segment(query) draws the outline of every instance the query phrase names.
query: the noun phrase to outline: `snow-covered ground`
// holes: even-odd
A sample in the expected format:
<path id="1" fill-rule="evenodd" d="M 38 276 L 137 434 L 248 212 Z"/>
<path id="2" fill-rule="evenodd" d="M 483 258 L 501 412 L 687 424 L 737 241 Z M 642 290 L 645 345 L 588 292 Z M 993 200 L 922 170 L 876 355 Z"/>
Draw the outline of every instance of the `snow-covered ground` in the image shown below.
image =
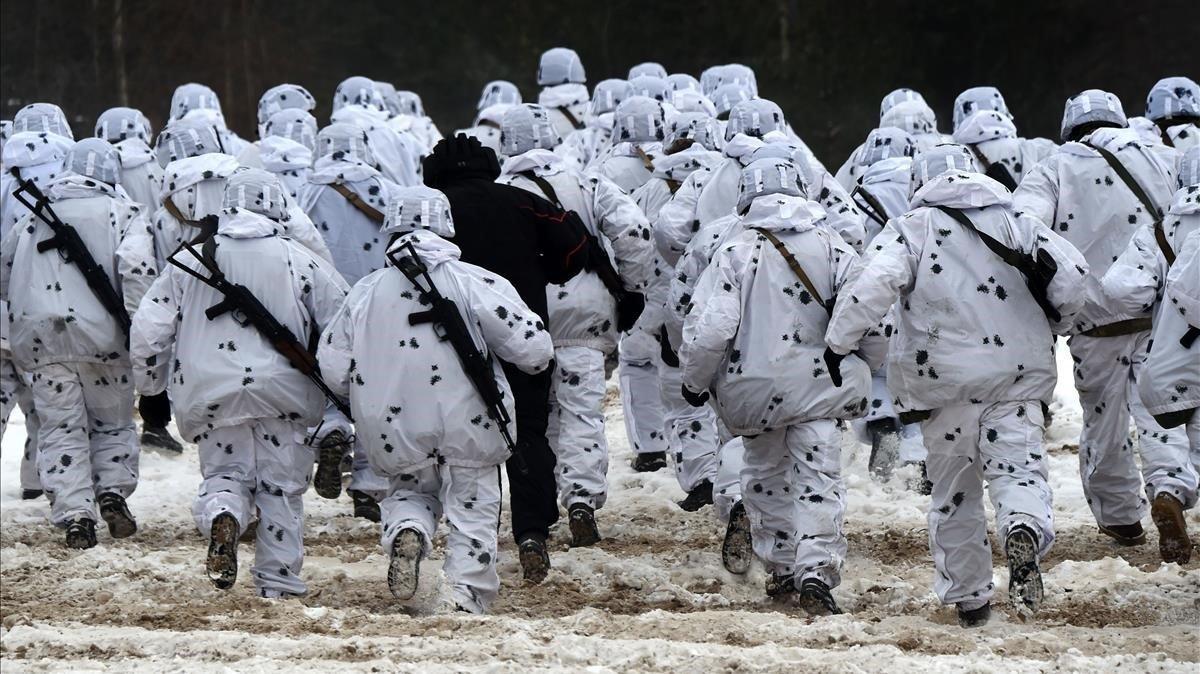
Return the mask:
<path id="1" fill-rule="evenodd" d="M 502 594 L 490 617 L 448 613 L 438 590 L 440 555 L 427 562 L 416 606 L 397 606 L 386 589 L 384 558 L 373 525 L 350 517 L 350 502 L 308 496 L 306 577 L 312 592 L 304 600 L 270 601 L 255 598 L 247 576 L 253 548 L 242 545 L 243 576 L 232 592 L 215 591 L 202 573 L 206 545 L 191 523 L 190 504 L 200 478 L 193 447 L 181 457 L 143 454 L 141 487 L 129 502 L 142 528 L 134 538 L 114 543 L 103 531 L 99 547 L 84 552 L 68 551 L 45 521 L 46 503 L 19 500 L 18 467 L 24 427 L 18 416 L 3 442 L 0 477 L 0 662 L 5 673 L 27 671 L 530 671 L 947 671 L 1200 671 L 1200 554 L 1186 568 L 1159 562 L 1154 532 L 1145 547 L 1118 549 L 1097 533 L 1081 492 L 1075 454 L 1080 414 L 1064 358 L 1053 426 L 1048 436 L 1058 541 L 1044 565 L 1047 601 L 1037 617 L 1025 624 L 1010 612 L 1001 592 L 992 624 L 970 632 L 958 628 L 952 608 L 939 606 L 933 593 L 922 498 L 895 485 L 879 485 L 866 476 L 866 449 L 846 434 L 844 456 L 849 494 L 849 557 L 837 597 L 847 614 L 819 619 L 765 601 L 760 568 L 741 578 L 723 571 L 717 550 L 723 531 L 709 509 L 685 514 L 672 504 L 681 495 L 671 473 L 633 474 L 620 407 L 610 389 L 611 497 L 599 520 L 605 540 L 592 549 L 567 550 L 565 527 L 558 532 L 552 553 L 554 570 L 541 586 L 524 586 L 511 542 L 504 541 L 501 553 Z M 1006 588 L 1006 570 L 997 566 L 997 586 Z M 1200 517 L 1191 516 L 1190 529 L 1200 533 Z"/>

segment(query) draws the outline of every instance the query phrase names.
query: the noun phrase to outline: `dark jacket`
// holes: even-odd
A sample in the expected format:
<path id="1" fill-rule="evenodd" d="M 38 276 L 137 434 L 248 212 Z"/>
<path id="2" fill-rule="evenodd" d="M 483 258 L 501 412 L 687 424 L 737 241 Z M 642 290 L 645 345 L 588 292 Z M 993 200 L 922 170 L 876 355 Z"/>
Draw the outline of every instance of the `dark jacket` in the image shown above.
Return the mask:
<path id="1" fill-rule="evenodd" d="M 578 217 L 525 190 L 495 183 L 501 170 L 493 151 L 482 146 L 477 139 L 461 135 L 440 141 L 423 163 L 424 180 L 427 185 L 443 192 L 450 201 L 455 230 L 453 241 L 461 250 L 461 259 L 499 274 L 513 284 L 522 299 L 548 323 L 546 285 L 564 283 L 584 268 L 587 260 L 587 231 Z"/>

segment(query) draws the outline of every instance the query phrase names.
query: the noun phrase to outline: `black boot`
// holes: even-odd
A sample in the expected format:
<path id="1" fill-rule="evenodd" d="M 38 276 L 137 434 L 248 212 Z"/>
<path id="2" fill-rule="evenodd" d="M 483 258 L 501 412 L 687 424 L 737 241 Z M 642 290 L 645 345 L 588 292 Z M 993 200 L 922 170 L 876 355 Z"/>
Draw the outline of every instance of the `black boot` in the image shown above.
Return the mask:
<path id="1" fill-rule="evenodd" d="M 133 535 L 137 530 L 137 524 L 129 509 L 125 500 L 121 495 L 111 492 L 107 492 L 99 495 L 98 502 L 101 518 L 107 523 L 110 535 L 115 539 L 125 538 Z"/>
<path id="2" fill-rule="evenodd" d="M 1192 543 L 1188 534 L 1183 504 L 1180 500 L 1171 494 L 1159 493 L 1152 502 L 1151 517 L 1159 532 L 1160 555 L 1164 562 L 1186 564 L 1191 558 Z"/>
<path id="3" fill-rule="evenodd" d="M 972 609 L 965 609 L 960 604 L 957 608 L 957 615 L 960 626 L 964 628 L 972 628 L 984 626 L 988 623 L 991 615 L 991 609 L 990 602 L 980 607 Z"/>
<path id="4" fill-rule="evenodd" d="M 685 499 L 677 503 L 682 510 L 689 512 L 695 512 L 704 506 L 713 504 L 713 486 L 712 482 L 708 480 L 704 480 L 690 491 Z"/>
<path id="5" fill-rule="evenodd" d="M 842 613 L 835 601 L 828 586 L 821 580 L 814 578 L 808 578 L 801 581 L 799 603 L 810 615 L 838 615 Z"/>
<path id="6" fill-rule="evenodd" d="M 572 536 L 571 547 L 587 547 L 593 545 L 601 540 L 595 518 L 594 509 L 589 505 L 582 503 L 574 503 L 568 509 L 569 526 Z"/>
<path id="7" fill-rule="evenodd" d="M 354 516 L 366 519 L 377 523 L 381 521 L 381 513 L 379 504 L 372 497 L 361 491 L 355 490 L 349 490 L 348 493 L 352 498 L 354 506 Z"/>
<path id="8" fill-rule="evenodd" d="M 320 441 L 318 451 L 318 464 L 313 480 L 313 486 L 318 495 L 327 499 L 335 499 L 340 496 L 342 488 L 342 461 L 347 454 L 351 442 L 341 430 L 333 430 Z"/>
<path id="9" fill-rule="evenodd" d="M 785 574 L 773 573 L 766 578 L 765 587 L 765 591 L 768 597 L 775 598 L 784 598 L 796 592 L 793 574 Z"/>
<path id="10" fill-rule="evenodd" d="M 1019 611 L 1036 612 L 1045 596 L 1038 558 L 1038 538 L 1028 526 L 1017 525 L 1008 533 L 1005 546 L 1010 574 L 1009 592 L 1011 604 Z"/>
<path id="11" fill-rule="evenodd" d="M 650 453 L 640 453 L 636 454 L 632 466 L 635 472 L 643 473 L 648 472 L 655 472 L 666 467 L 667 463 L 665 452 L 652 452 Z"/>
<path id="12" fill-rule="evenodd" d="M 141 444 L 143 447 L 150 446 L 174 454 L 181 454 L 183 451 L 183 447 L 179 440 L 174 438 L 166 427 L 159 427 L 146 425 L 141 436 Z"/>
<path id="13" fill-rule="evenodd" d="M 419 568 L 423 553 L 423 537 L 416 529 L 407 528 L 400 531 L 394 540 L 390 552 L 390 561 L 387 576 L 388 588 L 395 599 L 403 601 L 411 599 L 416 593 L 419 580 Z"/>
<path id="14" fill-rule="evenodd" d="M 212 520 L 210 542 L 207 555 L 206 572 L 211 582 L 219 589 L 226 590 L 232 587 L 236 580 L 238 567 L 237 558 L 237 551 L 239 532 L 239 526 L 235 517 L 228 513 L 222 513 Z"/>
<path id="15" fill-rule="evenodd" d="M 868 464 L 870 473 L 881 482 L 890 479 L 899 456 L 900 436 L 899 432 L 900 428 L 896 421 L 890 417 L 867 422 L 866 428 L 872 442 L 872 449 Z"/>
<path id="16" fill-rule="evenodd" d="M 753 557 L 753 553 L 749 519 L 742 502 L 738 501 L 731 510 L 725 536 L 722 547 L 722 561 L 724 566 L 730 573 L 743 574 L 748 573 Z"/>
<path id="17" fill-rule="evenodd" d="M 1146 539 L 1144 530 L 1140 522 L 1136 522 L 1126 525 L 1099 525 L 1100 532 L 1114 539 L 1118 545 L 1125 546 L 1136 546 L 1144 544 Z"/>
<path id="18" fill-rule="evenodd" d="M 65 538 L 66 547 L 74 549 L 88 549 L 96 546 L 97 542 L 95 527 L 95 521 L 88 518 L 78 518 L 67 522 Z"/>
<path id="19" fill-rule="evenodd" d="M 22 489 L 21 500 L 35 500 L 41 497 L 44 493 L 44 491 L 40 489 Z"/>
<path id="20" fill-rule="evenodd" d="M 551 565 L 545 537 L 539 534 L 526 534 L 518 541 L 519 557 L 524 579 L 535 584 L 539 584 L 545 580 Z"/>

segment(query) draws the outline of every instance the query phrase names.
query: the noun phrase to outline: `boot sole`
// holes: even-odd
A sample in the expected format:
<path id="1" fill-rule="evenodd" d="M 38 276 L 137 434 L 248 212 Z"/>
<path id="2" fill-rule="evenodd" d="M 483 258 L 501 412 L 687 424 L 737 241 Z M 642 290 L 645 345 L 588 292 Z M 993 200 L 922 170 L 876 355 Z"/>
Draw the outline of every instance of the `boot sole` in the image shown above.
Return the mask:
<path id="1" fill-rule="evenodd" d="M 892 477 L 899 457 L 900 435 L 893 431 L 882 431 L 873 434 L 872 441 L 872 450 L 868 462 L 869 473 L 880 481 L 887 481 Z"/>
<path id="2" fill-rule="evenodd" d="M 206 571 L 210 580 L 218 589 L 226 590 L 232 587 L 236 581 L 238 567 L 237 558 L 238 530 L 235 521 L 230 520 L 214 523 L 206 563 Z"/>
<path id="3" fill-rule="evenodd" d="M 839 615 L 843 612 L 837 606 L 832 597 L 824 597 L 814 591 L 802 589 L 797 597 L 796 604 L 810 615 L 817 616 L 824 616 Z"/>
<path id="4" fill-rule="evenodd" d="M 1132 547 L 1142 545 L 1147 541 L 1144 532 L 1136 538 L 1131 538 L 1123 536 L 1102 525 L 1098 525 L 1099 531 L 1112 539 L 1119 545 L 1126 547 Z"/>
<path id="5" fill-rule="evenodd" d="M 578 516 L 571 515 L 569 522 L 569 526 L 572 536 L 571 547 L 589 547 L 598 543 L 601 539 L 594 517 Z"/>
<path id="6" fill-rule="evenodd" d="M 722 563 L 728 572 L 741 575 L 749 572 L 752 560 L 752 541 L 748 516 L 745 512 L 744 506 L 735 507 L 730 517 L 722 547 Z"/>
<path id="7" fill-rule="evenodd" d="M 1010 576 L 1009 594 L 1012 605 L 1019 611 L 1037 612 L 1044 598 L 1044 587 L 1037 559 L 1037 544 L 1025 534 L 1011 537 L 1007 544 L 1007 553 Z"/>
<path id="8" fill-rule="evenodd" d="M 1184 564 L 1191 560 L 1192 544 L 1188 534 L 1186 523 L 1181 506 L 1176 506 L 1177 501 L 1171 496 L 1160 495 L 1154 499 L 1151 510 L 1152 519 L 1159 532 L 1159 544 L 1160 554 L 1164 562 Z"/>
<path id="9" fill-rule="evenodd" d="M 168 453 L 174 455 L 181 455 L 183 452 L 183 446 L 174 442 L 167 442 L 161 440 L 156 436 L 144 433 L 140 437 L 140 444 L 144 447 L 151 447 Z"/>
<path id="10" fill-rule="evenodd" d="M 318 464 L 313 481 L 314 489 L 319 496 L 326 499 L 337 499 L 342 493 L 342 481 L 341 466 L 343 455 L 342 447 L 338 445 L 320 446 Z"/>
<path id="11" fill-rule="evenodd" d="M 411 599 L 416 593 L 419 581 L 419 572 L 422 550 L 421 536 L 410 530 L 401 532 L 393 543 L 387 577 L 388 586 L 391 593 L 394 598 L 402 601 Z"/>
<path id="12" fill-rule="evenodd" d="M 534 584 L 540 584 L 546 579 L 550 566 L 548 555 L 543 547 L 532 546 L 520 546 L 519 551 L 519 560 L 522 567 L 524 580 L 528 581 Z"/>
<path id="13" fill-rule="evenodd" d="M 106 522 L 111 537 L 115 539 L 122 539 L 132 536 L 137 530 L 137 523 L 132 517 L 119 508 L 101 508 L 100 512 L 102 519 Z"/>

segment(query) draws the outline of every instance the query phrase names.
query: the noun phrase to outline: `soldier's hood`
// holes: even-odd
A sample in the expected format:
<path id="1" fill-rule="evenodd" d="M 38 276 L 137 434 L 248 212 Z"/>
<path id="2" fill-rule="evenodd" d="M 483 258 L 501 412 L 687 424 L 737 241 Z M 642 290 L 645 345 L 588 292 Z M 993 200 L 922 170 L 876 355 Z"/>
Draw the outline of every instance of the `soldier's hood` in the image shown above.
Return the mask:
<path id="1" fill-rule="evenodd" d="M 1173 215 L 1183 215 L 1200 214 L 1200 185 L 1192 185 L 1182 187 L 1175 192 L 1171 201 L 1168 212 Z"/>
<path id="2" fill-rule="evenodd" d="M 226 208 L 221 211 L 218 222 L 217 231 L 221 235 L 236 239 L 260 238 L 282 234 L 286 231 L 283 225 L 261 214 L 239 208 Z"/>
<path id="3" fill-rule="evenodd" d="M 507 158 L 502 167 L 502 174 L 511 175 L 530 170 L 541 176 L 553 175 L 564 171 L 566 167 L 561 157 L 552 151 L 543 149 L 533 149 L 519 155 Z"/>
<path id="4" fill-rule="evenodd" d="M 210 153 L 177 160 L 169 163 L 164 170 L 160 197 L 164 199 L 177 192 L 193 186 L 205 180 L 226 179 L 236 171 L 240 165 L 234 157 L 220 153 Z"/>
<path id="5" fill-rule="evenodd" d="M 993 110 L 981 110 L 970 114 L 955 130 L 953 134 L 953 141 L 960 144 L 975 144 L 987 141 L 1008 138 L 1015 138 L 1017 134 L 1016 128 L 1011 118 L 1004 114 Z"/>
<path id="6" fill-rule="evenodd" d="M 910 208 L 925 206 L 944 206 L 963 209 L 980 208 L 992 205 L 1012 205 L 1012 195 L 1002 184 L 982 174 L 957 171 L 948 171 L 931 179 L 914 194 L 910 202 Z"/>
<path id="7" fill-rule="evenodd" d="M 155 160 L 155 153 L 143 139 L 135 137 L 131 137 L 113 144 L 119 154 L 122 169 L 129 169 L 137 167 Z"/>
<path id="8" fill-rule="evenodd" d="M 302 144 L 290 139 L 276 136 L 269 136 L 259 141 L 260 158 L 264 168 L 269 171 L 276 172 L 310 168 L 313 161 L 313 152 Z"/>
<path id="9" fill-rule="evenodd" d="M 883 182 L 901 181 L 907 184 L 911 171 L 912 159 L 908 157 L 894 157 L 878 161 L 866 169 L 862 176 L 861 181 L 863 185 L 875 184 Z"/>
<path id="10" fill-rule="evenodd" d="M 6 168 L 25 168 L 64 160 L 68 151 L 74 144 L 72 140 L 53 133 L 28 131 L 16 133 L 5 142 L 2 155 L 3 163 Z"/>
<path id="11" fill-rule="evenodd" d="M 769 194 L 755 198 L 751 203 L 747 213 L 740 219 L 744 228 L 759 228 L 771 231 L 788 232 L 799 232 L 811 229 L 826 216 L 826 211 L 821 205 L 804 197 L 784 194 Z"/>
<path id="12" fill-rule="evenodd" d="M 401 257 L 407 244 L 411 243 L 427 267 L 431 270 L 444 262 L 458 260 L 461 254 L 460 249 L 453 243 L 428 230 L 414 230 L 395 237 L 388 246 L 387 252 L 390 257 L 393 253 Z"/>
<path id="13" fill-rule="evenodd" d="M 673 180 L 681 182 L 693 172 L 702 168 L 715 168 L 724 159 L 720 152 L 709 150 L 698 144 L 694 144 L 676 153 L 657 156 L 654 160 L 654 177 Z"/>
<path id="14" fill-rule="evenodd" d="M 548 108 L 560 108 L 589 102 L 590 100 L 586 85 L 577 83 L 565 83 L 544 88 L 539 92 L 538 104 Z"/>

